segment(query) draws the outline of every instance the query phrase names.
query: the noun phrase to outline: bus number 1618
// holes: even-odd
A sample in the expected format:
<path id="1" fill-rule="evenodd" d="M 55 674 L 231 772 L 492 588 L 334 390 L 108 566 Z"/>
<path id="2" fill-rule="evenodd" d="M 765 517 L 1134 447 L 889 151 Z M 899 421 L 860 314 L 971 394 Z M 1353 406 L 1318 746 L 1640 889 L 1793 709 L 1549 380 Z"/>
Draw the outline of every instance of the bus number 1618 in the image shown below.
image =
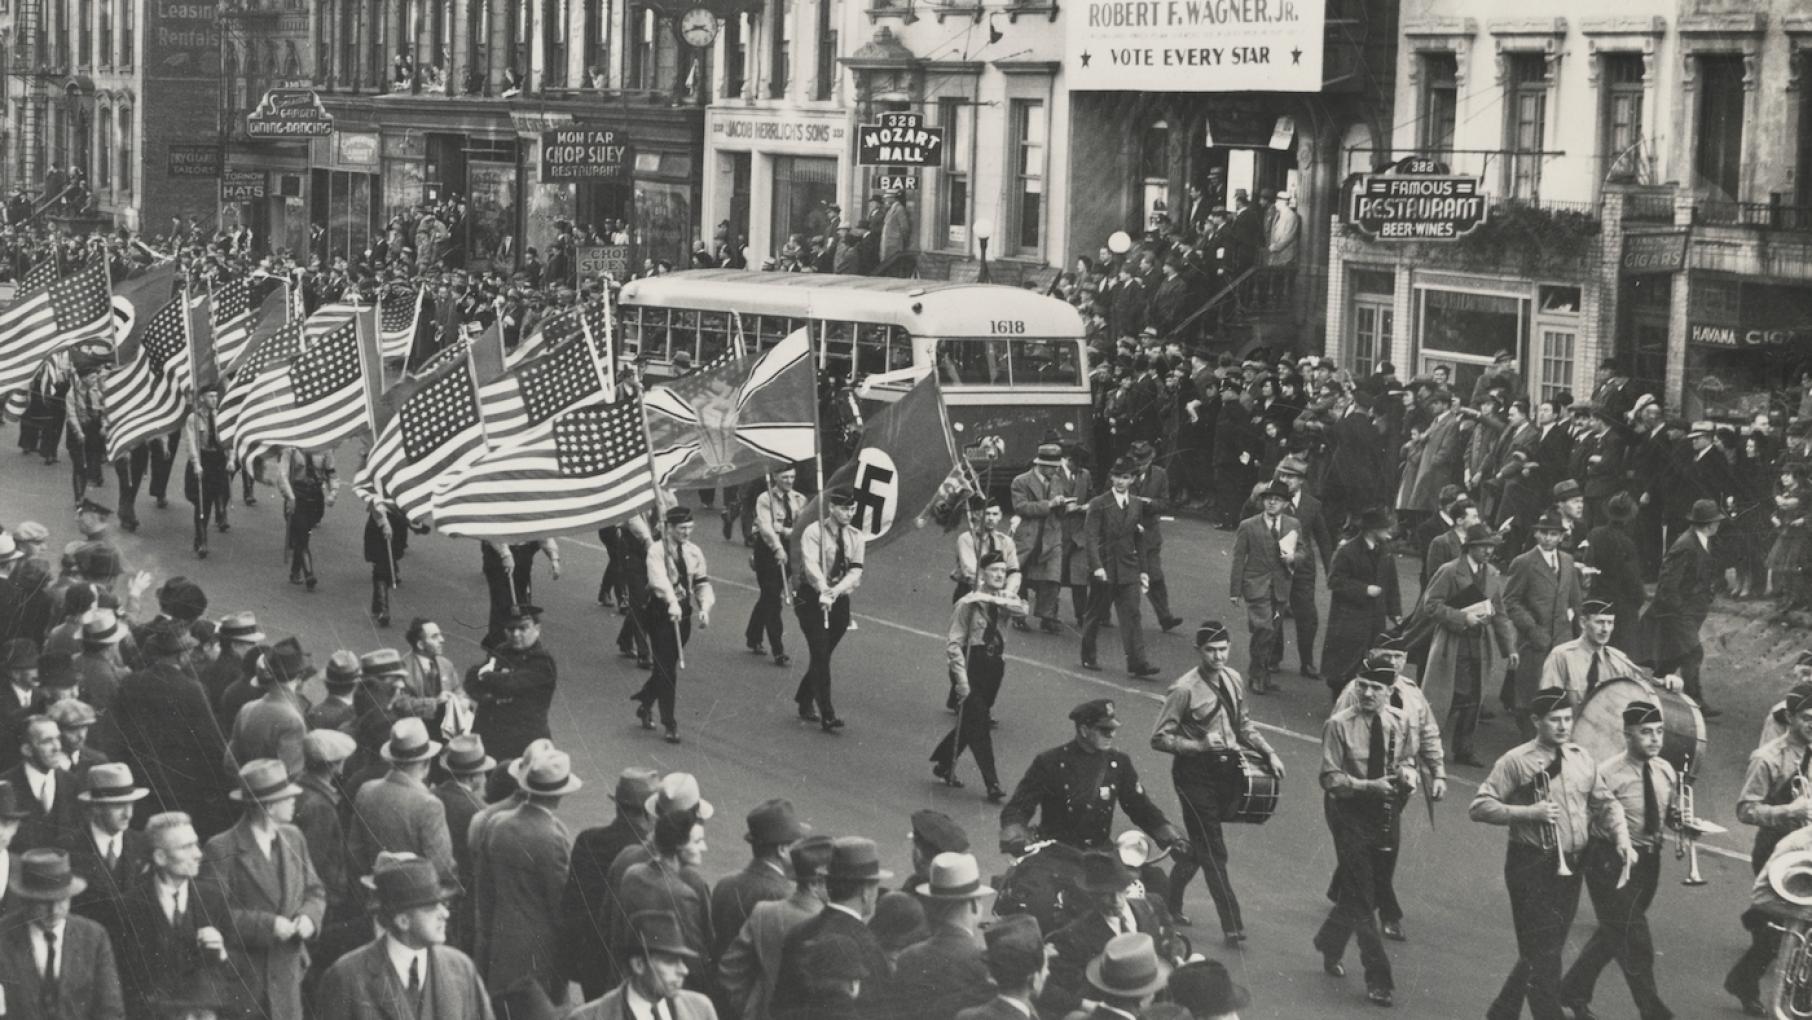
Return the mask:
<path id="1" fill-rule="evenodd" d="M 1022 320 L 990 320 L 990 330 L 992 335 L 1023 335 L 1026 331 L 1026 323 Z"/>

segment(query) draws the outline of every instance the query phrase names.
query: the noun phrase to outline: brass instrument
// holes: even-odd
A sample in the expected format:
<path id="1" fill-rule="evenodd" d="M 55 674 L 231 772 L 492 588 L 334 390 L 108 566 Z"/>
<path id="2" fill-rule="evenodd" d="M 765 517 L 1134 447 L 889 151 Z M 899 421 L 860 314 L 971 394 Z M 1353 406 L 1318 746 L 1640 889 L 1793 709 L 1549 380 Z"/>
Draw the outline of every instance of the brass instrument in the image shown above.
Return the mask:
<path id="1" fill-rule="evenodd" d="M 1573 874 L 1565 859 L 1565 853 L 1560 844 L 1559 823 L 1542 823 L 1542 846 L 1544 852 L 1551 850 L 1555 852 L 1558 861 L 1557 875 L 1567 877 Z M 1534 783 L 1537 804 L 1545 803 L 1551 800 L 1550 780 L 1546 772 L 1537 772 Z"/>
<path id="2" fill-rule="evenodd" d="M 1691 784 L 1683 779 L 1676 786 L 1671 814 L 1675 820 L 1677 838 L 1675 852 L 1676 860 L 1684 859 L 1688 861 L 1687 873 L 1682 880 L 1683 885 L 1693 887 L 1707 885 L 1707 880 L 1702 877 L 1697 851 L 1699 840 L 1709 835 L 1718 835 L 1729 831 L 1724 827 L 1696 816 L 1694 790 Z"/>
<path id="3" fill-rule="evenodd" d="M 1793 920 L 1783 924 L 1773 924 L 1783 935 L 1778 963 L 1779 975 L 1772 1014 L 1778 1020 L 1812 1020 L 1812 921 Z M 1769 862 L 1765 873 L 1772 890 L 1783 900 L 1798 907 L 1812 907 L 1812 851 L 1799 851 L 1778 856 Z"/>

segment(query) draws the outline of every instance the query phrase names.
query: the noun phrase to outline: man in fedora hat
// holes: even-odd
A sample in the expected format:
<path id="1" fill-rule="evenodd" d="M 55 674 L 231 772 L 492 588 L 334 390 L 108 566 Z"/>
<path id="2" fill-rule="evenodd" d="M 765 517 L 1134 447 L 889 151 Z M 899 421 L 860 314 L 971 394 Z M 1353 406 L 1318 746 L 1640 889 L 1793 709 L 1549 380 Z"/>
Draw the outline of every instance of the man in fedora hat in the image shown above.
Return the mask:
<path id="1" fill-rule="evenodd" d="M 354 697 L 363 676 L 359 656 L 349 650 L 339 649 L 332 653 L 323 676 L 326 696 L 319 704 L 311 706 L 305 714 L 305 723 L 309 731 L 321 729 L 335 730 L 350 733 L 357 719 Z"/>
<path id="2" fill-rule="evenodd" d="M 21 825 L 16 841 L 22 849 L 65 846 L 67 839 L 79 829 L 84 815 L 76 796 L 79 791 L 76 779 L 63 766 L 60 727 L 48 716 L 39 714 L 24 718 L 20 732 L 21 762 L 0 776 L 14 786 L 23 796 L 29 815 Z"/>
<path id="3" fill-rule="evenodd" d="M 1490 560 L 1503 537 L 1481 523 L 1470 527 L 1465 537 L 1465 555 L 1439 568 L 1423 593 L 1421 610 L 1436 622 L 1422 685 L 1436 720 L 1444 722 L 1443 731 L 1450 735 L 1454 763 L 1480 766 L 1473 753 L 1473 742 L 1485 681 L 1517 666 L 1516 630 L 1504 606 L 1504 580 Z"/>
<path id="4" fill-rule="evenodd" d="M 72 911 L 102 925 L 110 935 L 117 958 L 124 959 L 125 943 L 132 933 L 125 925 L 122 907 L 132 881 L 149 865 L 152 847 L 144 832 L 130 828 L 136 803 L 149 792 L 136 785 L 129 767 L 119 762 L 94 767 L 86 773 L 77 799 L 87 815 L 85 823 L 67 836 L 61 848 L 68 853 L 73 871 L 87 882 L 87 890 L 73 898 Z"/>
<path id="5" fill-rule="evenodd" d="M 199 679 L 207 691 L 210 703 L 218 709 L 228 689 L 247 675 L 247 658 L 267 638 L 253 613 L 246 611 L 229 614 L 220 620 L 217 631 L 221 646 L 221 654 Z M 224 728 L 230 729 L 233 719 L 227 716 Z"/>
<path id="6" fill-rule="evenodd" d="M 1584 490 L 1580 483 L 1570 478 L 1557 483 L 1552 492 L 1553 502 L 1549 512 L 1557 517 L 1563 529 L 1559 546 L 1561 550 L 1576 557 L 1581 543 L 1585 540 L 1587 527 L 1586 515 L 1587 509 Z"/>
<path id="7" fill-rule="evenodd" d="M 1275 638 L 1281 609 L 1287 603 L 1298 559 L 1313 555 L 1313 551 L 1299 547 L 1302 539 L 1300 523 L 1286 512 L 1292 495 L 1286 486 L 1274 481 L 1259 493 L 1264 510 L 1242 521 L 1236 530 L 1230 573 L 1230 597 L 1234 606 L 1246 606 L 1250 660 L 1248 675 L 1253 693 L 1266 694 L 1274 688 L 1270 678 L 1277 646 Z"/>
<path id="8" fill-rule="evenodd" d="M 471 821 L 484 805 L 484 789 L 497 763 L 486 751 L 482 739 L 474 734 L 462 734 L 449 739 L 440 763 L 448 778 L 430 789 L 443 806 L 460 884 L 468 889 L 471 878 L 470 846 L 467 839 Z M 472 945 L 473 910 L 471 897 L 461 897 L 455 904 L 448 937 L 449 943 L 463 950 Z"/>
<path id="9" fill-rule="evenodd" d="M 1194 1020 L 1237 1020 L 1238 1012 L 1249 1004 L 1250 998 L 1246 989 L 1233 981 L 1225 965 L 1216 960 L 1195 960 L 1177 967 L 1171 974 L 1167 986 L 1170 1001 L 1186 1009 Z M 1000 1020 L 1013 1020 L 1009 1016 Z"/>
<path id="10" fill-rule="evenodd" d="M 239 708 L 234 719 L 223 767 L 235 771 L 239 764 L 259 758 L 275 758 L 282 761 L 293 777 L 303 771 L 302 739 L 308 728 L 303 714 L 310 708 L 301 693 L 301 685 L 317 672 L 297 640 L 292 637 L 279 642 L 261 660 L 254 676 L 262 696 Z"/>
<path id="11" fill-rule="evenodd" d="M 521 764 L 516 776 L 527 797 L 518 807 L 500 813 L 485 830 L 475 830 L 471 848 L 475 907 L 475 959 L 488 987 L 504 988 L 525 974 L 538 981 L 556 1006 L 566 1001 L 567 982 L 560 974 L 555 946 L 560 936 L 561 900 L 570 861 L 571 839 L 567 826 L 556 814 L 562 799 L 583 785 L 571 772 L 570 756 L 552 748 Z"/>
<path id="12" fill-rule="evenodd" d="M 1583 603 L 1582 584 L 1572 556 L 1559 548 L 1567 527 L 1559 514 L 1551 509 L 1535 521 L 1533 529 L 1537 546 L 1512 560 L 1506 575 L 1504 604 L 1517 632 L 1518 663 L 1515 669 L 1515 713 L 1526 740 L 1532 734 L 1526 708 L 1539 685 L 1544 662 L 1552 648 L 1573 638 Z"/>
<path id="13" fill-rule="evenodd" d="M 1701 499 L 1694 503 L 1687 519 L 1691 527 L 1674 540 L 1664 557 L 1655 595 L 1643 616 L 1657 673 L 1676 673 L 1683 679 L 1686 693 L 1700 704 L 1701 710 L 1709 718 L 1722 713 L 1705 702 L 1700 684 L 1700 668 L 1705 656 L 1699 635 L 1723 572 L 1712 552 L 1712 543 L 1725 516 L 1713 500 Z"/>
<path id="14" fill-rule="evenodd" d="M 1612 604 L 1616 622 L 1611 641 L 1613 645 L 1629 653 L 1638 647 L 1641 611 L 1647 599 L 1641 556 L 1631 525 L 1639 513 L 1636 503 L 1628 492 L 1619 492 L 1605 501 L 1603 515 L 1593 517 L 1600 522 L 1591 529 L 1578 559 L 1596 569 L 1590 588 L 1591 595 Z"/>
<path id="15" fill-rule="evenodd" d="M 88 737 L 98 718 L 93 707 L 80 699 L 65 699 L 49 706 L 45 714 L 58 724 L 62 749 L 69 771 L 80 781 L 85 773 L 94 766 L 111 762 L 111 757 L 89 746 Z"/>
<path id="16" fill-rule="evenodd" d="M 1066 508 L 1078 501 L 1059 471 L 1062 466 L 1063 451 L 1059 443 L 1049 442 L 1038 447 L 1032 466 L 1012 481 L 1010 488 L 1013 517 L 1010 528 L 1020 560 L 1023 583 L 1030 593 L 1034 615 L 1038 617 L 1041 629 L 1048 633 L 1062 633 L 1059 618 L 1059 596 L 1065 569 L 1063 518 Z"/>
<path id="17" fill-rule="evenodd" d="M 874 912 L 881 882 L 892 877 L 892 873 L 881 868 L 876 843 L 863 837 L 845 836 L 834 838 L 825 880 L 826 904 L 821 913 L 791 930 L 785 937 L 769 1004 L 771 1016 L 778 1020 L 794 1015 L 810 1001 L 811 984 L 806 962 L 806 945 L 819 937 L 835 935 L 849 938 L 855 945 L 866 976 L 884 985 L 893 970 L 866 921 Z"/>
<path id="18" fill-rule="evenodd" d="M 432 863 L 446 880 L 453 881 L 458 873 L 444 806 L 426 786 L 428 772 L 444 745 L 431 739 L 424 721 L 412 716 L 396 719 L 379 755 L 390 766 L 385 776 L 362 783 L 353 799 L 353 820 L 349 833 L 349 855 L 354 874 L 368 875 L 380 852 L 412 853 Z"/>
<path id="19" fill-rule="evenodd" d="M 618 948 L 627 963 L 622 983 L 601 997 L 578 1008 L 566 1020 L 616 1020 L 620 1017 L 657 1017 L 669 1020 L 716 1020 L 717 1015 L 708 997 L 684 987 L 692 967 L 702 965 L 699 955 L 685 943 L 678 918 L 668 911 L 641 911 L 628 918 L 628 936 Z"/>
<path id="20" fill-rule="evenodd" d="M 364 882 L 374 901 L 374 912 L 381 935 L 335 962 L 323 978 L 316 1007 L 317 1015 L 355 1020 L 490 1020 L 492 1013 L 484 985 L 471 958 L 447 944 L 450 903 L 462 891 L 430 862 L 410 855 L 385 855 Z"/>
<path id="21" fill-rule="evenodd" d="M 1298 557 L 1293 573 L 1289 595 L 1290 616 L 1295 621 L 1296 643 L 1303 676 L 1313 678 L 1319 675 L 1314 662 L 1314 647 L 1319 628 L 1319 619 L 1316 600 L 1316 559 L 1318 555 L 1323 571 L 1330 571 L 1336 543 L 1321 502 L 1305 485 L 1309 462 L 1301 454 L 1290 454 L 1282 459 L 1275 472 L 1275 481 L 1282 483 L 1292 493 L 1283 511 L 1298 522 L 1303 540 L 1312 546 Z M 1283 640 L 1281 625 L 1276 633 L 1274 657 L 1281 662 Z"/>
<path id="22" fill-rule="evenodd" d="M 1036 918 L 1029 914 L 1018 914 L 999 919 L 983 931 L 985 948 L 981 956 L 994 987 L 994 996 L 980 1005 L 967 1008 L 957 1014 L 956 1020 L 1026 1020 L 1037 1015 L 1035 1003 L 1041 992 L 1048 974 L 1047 956 Z"/>
<path id="23" fill-rule="evenodd" d="M 557 681 L 556 663 L 550 652 L 541 644 L 540 607 L 517 603 L 504 612 L 504 642 L 491 650 L 489 659 L 470 668 L 466 676 L 465 691 L 478 703 L 472 731 L 482 736 L 493 754 L 505 759 L 518 757 L 532 741 L 551 736 L 548 717 Z"/>
<path id="24" fill-rule="evenodd" d="M 1397 568 L 1390 538 L 1396 528 L 1396 517 L 1385 506 L 1364 510 L 1359 519 L 1360 535 L 1336 550 L 1329 571 L 1330 606 L 1327 631 L 1323 647 L 1324 678 L 1332 694 L 1336 697 L 1371 645 L 1374 636 L 1394 626 L 1402 613 Z"/>
<path id="25" fill-rule="evenodd" d="M 773 798 L 757 806 L 747 815 L 745 839 L 751 847 L 751 859 L 742 871 L 719 880 L 711 891 L 710 912 L 715 939 L 711 951 L 711 959 L 718 959 L 741 930 L 749 915 L 760 902 L 785 899 L 792 890 L 792 882 L 787 872 L 787 849 L 811 829 L 799 821 L 790 800 Z"/>
<path id="26" fill-rule="evenodd" d="M 147 629 L 143 643 L 146 665 L 123 683 L 96 739 L 130 766 L 134 775 L 152 792 L 147 810 L 184 810 L 196 819 L 197 828 L 207 832 L 228 824 L 225 777 L 220 766 L 226 746 L 219 729 L 204 723 L 214 712 L 203 686 L 187 672 L 186 659 L 192 640 L 180 623 L 170 621 Z"/>
<path id="27" fill-rule="evenodd" d="M 1081 862 L 1082 911 L 1046 939 L 1052 950 L 1049 975 L 1039 1005 L 1052 1015 L 1062 1015 L 1078 1007 L 1089 995 L 1087 970 L 1106 946 L 1118 936 L 1136 932 L 1168 945 L 1171 935 L 1168 923 L 1153 903 L 1131 891 L 1138 877 L 1126 866 L 1115 849 L 1087 851 Z"/>
<path id="28" fill-rule="evenodd" d="M 646 804 L 655 793 L 660 776 L 654 769 L 637 766 L 622 771 L 612 795 L 616 815 L 610 824 L 583 829 L 573 841 L 566 884 L 562 894 L 561 923 L 562 974 L 580 984 L 585 1000 L 596 998 L 614 986 L 621 976 L 608 943 L 608 906 L 615 894 L 608 877 L 613 863 L 626 847 L 644 845 L 653 825 Z"/>
<path id="29" fill-rule="evenodd" d="M 932 860 L 928 880 L 915 884 L 911 891 L 923 905 L 930 929 L 929 937 L 905 949 L 898 958 L 890 990 L 896 1007 L 926 1020 L 953 1020 L 960 1011 L 986 1003 L 995 996 L 977 933 L 997 892 L 984 880 L 975 856 L 967 853 L 945 853 Z"/>
<path id="30" fill-rule="evenodd" d="M 1146 594 L 1162 631 L 1169 632 L 1184 621 L 1172 613 L 1162 560 L 1162 535 L 1160 517 L 1174 512 L 1175 504 L 1172 499 L 1172 483 L 1165 467 L 1156 464 L 1156 450 L 1150 442 L 1140 440 L 1129 447 L 1128 454 L 1138 466 L 1138 473 L 1129 492 L 1144 502 L 1147 512 L 1143 522 L 1146 528 L 1142 543 L 1145 555 L 1145 570 L 1151 580 Z"/>
<path id="31" fill-rule="evenodd" d="M 346 835 L 350 825 L 351 798 L 342 785 L 342 771 L 357 745 L 349 735 L 334 729 L 311 730 L 303 740 L 305 771 L 294 779 L 299 789 L 293 823 L 305 837 L 308 853 L 324 888 L 326 903 L 321 936 L 311 954 L 311 971 L 316 977 L 342 953 L 362 943 L 370 931 L 363 908 L 363 893 L 357 889 L 349 860 Z"/>
<path id="32" fill-rule="evenodd" d="M 116 1020 L 123 1016 L 123 1001 L 115 956 L 106 931 L 94 921 L 69 914 L 71 897 L 81 893 L 87 884 L 72 872 L 67 853 L 56 849 L 38 849 L 22 854 L 19 868 L 9 876 L 8 889 L 20 905 L 13 922 L 0 931 L 0 986 L 7 988 L 7 1016 L 30 1020 Z"/>
<path id="33" fill-rule="evenodd" d="M 223 998 L 218 1007 L 230 1005 L 232 983 L 226 969 L 229 942 L 238 938 L 223 887 L 216 878 L 201 876 L 203 851 L 189 816 L 178 811 L 151 816 L 143 831 L 149 846 L 149 867 L 133 877 L 122 908 L 125 930 L 132 933 L 119 957 L 122 989 L 129 1017 L 149 1016 L 172 997 L 199 989 L 212 989 Z"/>
<path id="34" fill-rule="evenodd" d="M 1170 975 L 1170 966 L 1160 959 L 1152 936 L 1143 932 L 1115 935 L 1085 969 L 1090 997 L 1097 1002 L 1096 1008 L 1086 1016 L 1091 1020 L 1133 1020 L 1166 984 Z"/>
<path id="35" fill-rule="evenodd" d="M 1697 503 L 1708 500 L 1717 508 L 1724 509 L 1737 486 L 1729 460 L 1718 440 L 1718 428 L 1712 421 L 1694 421 L 1687 430 L 1687 449 L 1683 451 L 1676 447 L 1676 477 L 1673 485 L 1664 491 L 1668 542 L 1670 548 L 1677 538 L 1700 526 L 1694 519 Z"/>
<path id="36" fill-rule="evenodd" d="M 1090 570 L 1089 603 L 1082 639 L 1081 662 L 1086 669 L 1099 670 L 1095 639 L 1110 614 L 1117 614 L 1129 674 L 1141 680 L 1161 672 L 1146 659 L 1141 624 L 1141 603 L 1151 580 L 1146 568 L 1146 534 L 1155 515 L 1130 491 L 1139 469 L 1130 457 L 1121 457 L 1110 470 L 1110 490 L 1088 502 L 1084 530 L 1084 541 Z"/>
<path id="37" fill-rule="evenodd" d="M 767 1004 L 778 976 L 785 939 L 793 929 L 817 916 L 825 907 L 827 873 L 833 851 L 832 837 L 812 834 L 797 841 L 788 852 L 794 884 L 787 898 L 756 904 L 737 933 L 718 958 L 717 977 L 724 1001 L 734 1013 L 751 1020 L 767 1016 Z"/>
<path id="38" fill-rule="evenodd" d="M 301 1020 L 303 1013 L 301 985 L 309 953 L 304 944 L 314 941 L 323 921 L 326 904 L 325 890 L 311 861 L 301 832 L 291 824 L 300 788 L 293 783 L 280 760 L 260 758 L 242 766 L 230 798 L 244 809 L 239 823 L 207 840 L 204 853 L 209 873 L 220 877 L 232 910 L 232 920 L 242 939 L 230 945 L 230 968 L 244 984 L 249 1004 L 271 1020 Z"/>

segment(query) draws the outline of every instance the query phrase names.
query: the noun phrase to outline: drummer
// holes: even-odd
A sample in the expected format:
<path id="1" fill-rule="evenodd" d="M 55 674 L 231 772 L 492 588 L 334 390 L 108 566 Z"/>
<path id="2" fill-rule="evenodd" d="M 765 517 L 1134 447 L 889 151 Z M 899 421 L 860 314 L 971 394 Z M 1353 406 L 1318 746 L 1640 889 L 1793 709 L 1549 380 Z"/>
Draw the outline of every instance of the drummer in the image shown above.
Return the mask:
<path id="1" fill-rule="evenodd" d="M 1786 700 L 1782 699 L 1773 706 L 1765 716 L 1761 726 L 1758 747 L 1786 734 L 1789 726 L 1789 716 L 1786 706 Z M 1801 683 L 1812 681 L 1812 649 L 1800 652 L 1794 667 L 1794 683 Z"/>
<path id="2" fill-rule="evenodd" d="M 1651 696 L 1656 685 L 1668 693 L 1678 693 L 1685 687 L 1680 677 L 1669 675 L 1650 682 L 1626 653 L 1610 644 L 1616 620 L 1614 608 L 1610 602 L 1599 599 L 1588 599 L 1582 604 L 1580 637 L 1554 646 L 1543 663 L 1539 688 L 1562 688 L 1569 693 L 1574 704 L 1583 710 L 1588 699 L 1603 684 L 1615 679 L 1633 679 L 1650 689 Z"/>

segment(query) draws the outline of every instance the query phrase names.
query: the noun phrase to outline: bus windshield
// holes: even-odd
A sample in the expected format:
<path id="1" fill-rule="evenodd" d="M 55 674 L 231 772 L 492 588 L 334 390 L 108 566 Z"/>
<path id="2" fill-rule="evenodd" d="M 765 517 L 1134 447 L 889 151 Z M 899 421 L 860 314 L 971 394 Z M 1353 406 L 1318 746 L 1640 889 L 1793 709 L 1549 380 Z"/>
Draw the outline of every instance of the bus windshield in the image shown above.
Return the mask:
<path id="1" fill-rule="evenodd" d="M 1079 342 L 1073 338 L 990 337 L 986 338 L 943 338 L 935 343 L 935 356 L 941 382 L 950 386 L 1055 386 L 1074 387 L 1082 381 L 1079 360 Z"/>

